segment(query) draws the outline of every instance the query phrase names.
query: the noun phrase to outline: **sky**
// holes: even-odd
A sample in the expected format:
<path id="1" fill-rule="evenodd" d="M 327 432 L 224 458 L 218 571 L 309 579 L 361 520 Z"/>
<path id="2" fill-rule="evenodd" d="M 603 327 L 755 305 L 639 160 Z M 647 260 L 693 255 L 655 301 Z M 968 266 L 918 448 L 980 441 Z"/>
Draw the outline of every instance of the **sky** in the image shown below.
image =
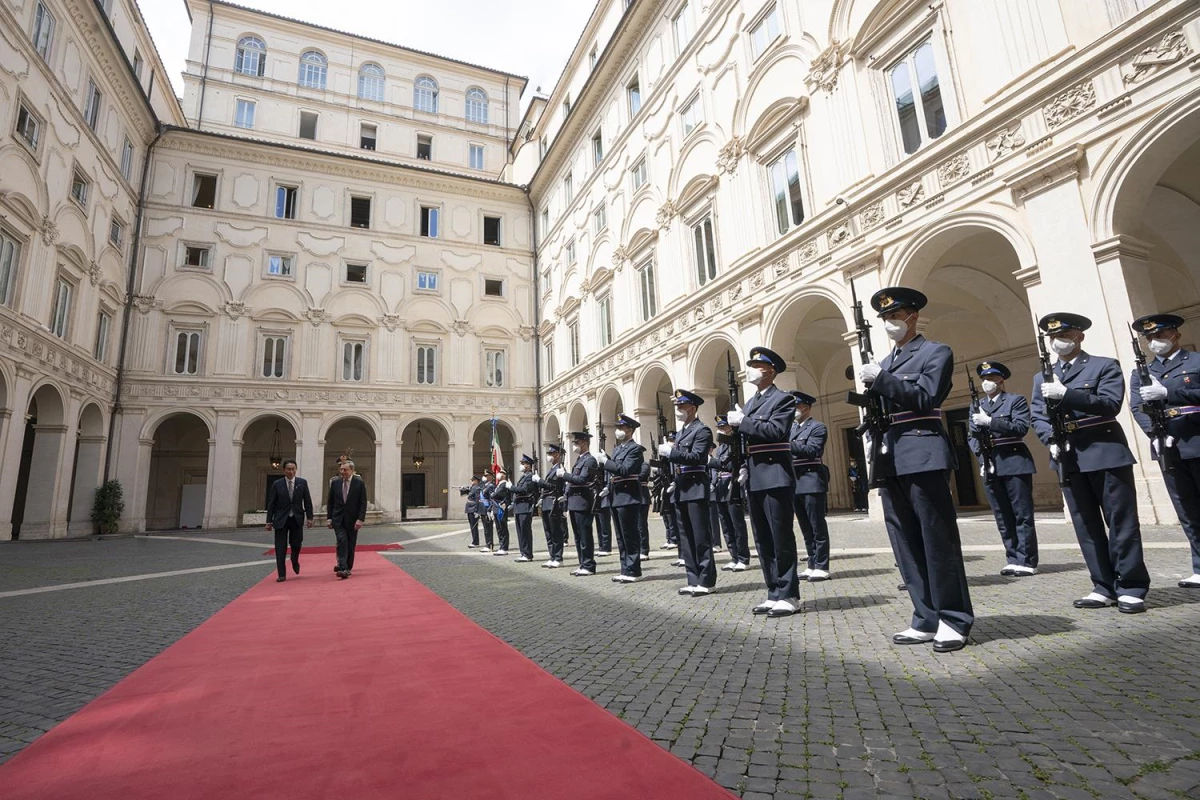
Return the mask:
<path id="1" fill-rule="evenodd" d="M 521 101 L 524 108 L 538 85 L 548 94 L 556 81 L 593 8 L 594 0 L 397 0 L 387 3 L 375 0 L 238 0 L 237 4 L 529 77 L 529 84 Z M 190 28 L 184 0 L 137 0 L 177 93 L 183 95 L 182 73 L 185 65 Z"/>

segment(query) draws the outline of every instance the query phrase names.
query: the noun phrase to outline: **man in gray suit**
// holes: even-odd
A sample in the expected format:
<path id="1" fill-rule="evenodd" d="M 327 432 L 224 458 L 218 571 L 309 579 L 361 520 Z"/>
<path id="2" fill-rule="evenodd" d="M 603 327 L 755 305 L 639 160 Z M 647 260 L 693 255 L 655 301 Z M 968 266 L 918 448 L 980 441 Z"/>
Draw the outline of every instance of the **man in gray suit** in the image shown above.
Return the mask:
<path id="1" fill-rule="evenodd" d="M 306 519 L 306 527 L 313 527 L 314 507 L 307 481 L 297 476 L 297 463 L 289 459 L 283 462 L 284 477 L 275 481 L 268 492 L 267 519 L 266 529 L 275 531 L 275 549 L 278 573 L 277 582 L 286 581 L 285 556 L 290 546 L 292 567 L 295 574 L 299 573 L 299 557 L 303 540 L 302 519 Z"/>
<path id="2" fill-rule="evenodd" d="M 334 528 L 337 546 L 337 564 L 334 571 L 341 580 L 351 576 L 354 562 L 358 533 L 364 523 L 367 510 L 367 495 L 364 481 L 355 472 L 354 462 L 346 460 L 339 467 L 340 476 L 331 480 L 326 508 L 329 528 Z"/>
<path id="3" fill-rule="evenodd" d="M 813 418 L 811 412 L 816 398 L 801 391 L 792 391 L 792 395 L 796 398 L 796 418 L 791 428 L 790 445 L 796 482 L 794 504 L 796 517 L 804 538 L 807 554 L 807 567 L 798 576 L 811 582 L 819 582 L 829 579 L 830 538 L 826 519 L 829 471 L 822 461 L 828 433 L 825 424 Z"/>

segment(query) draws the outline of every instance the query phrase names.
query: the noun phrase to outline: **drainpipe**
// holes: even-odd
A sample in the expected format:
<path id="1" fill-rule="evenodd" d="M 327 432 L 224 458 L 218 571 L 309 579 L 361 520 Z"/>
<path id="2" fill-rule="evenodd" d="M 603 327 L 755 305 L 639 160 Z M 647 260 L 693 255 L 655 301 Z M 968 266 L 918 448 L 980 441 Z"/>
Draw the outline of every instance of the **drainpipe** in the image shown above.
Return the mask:
<path id="1" fill-rule="evenodd" d="M 205 52 L 202 68 L 201 87 L 201 94 L 196 122 L 196 130 L 202 129 L 203 112 L 205 100 L 207 75 L 211 49 L 212 33 L 215 13 L 213 6 L 213 0 L 209 0 L 209 16 Z"/>
<path id="2" fill-rule="evenodd" d="M 533 249 L 533 258 L 532 262 L 534 294 L 534 332 L 533 336 L 535 351 L 535 411 L 537 419 L 537 430 L 535 438 L 537 449 L 535 460 L 539 458 L 543 448 L 542 436 L 543 424 L 543 414 L 541 392 L 541 355 L 540 332 L 540 271 L 538 267 L 538 233 L 536 221 L 536 214 L 529 187 L 525 186 L 525 192 L 530 208 L 530 214 Z"/>
<path id="3" fill-rule="evenodd" d="M 147 189 L 152 151 L 167 129 L 162 123 L 156 123 L 156 135 L 148 147 L 144 157 L 143 169 L 140 181 L 137 212 L 130 250 L 126 295 L 123 312 L 113 404 L 113 408 L 109 421 L 103 480 L 108 481 L 111 475 L 112 459 L 116 422 L 118 415 L 123 413 L 121 399 L 125 378 L 128 341 L 136 285 L 140 243 L 144 221 Z"/>
<path id="4" fill-rule="evenodd" d="M 505 81 L 505 129 L 506 133 L 505 137 L 506 145 L 506 165 L 512 165 L 511 139 L 510 134 L 510 113 L 511 101 L 509 83 L 510 85 L 510 78 L 506 76 Z"/>

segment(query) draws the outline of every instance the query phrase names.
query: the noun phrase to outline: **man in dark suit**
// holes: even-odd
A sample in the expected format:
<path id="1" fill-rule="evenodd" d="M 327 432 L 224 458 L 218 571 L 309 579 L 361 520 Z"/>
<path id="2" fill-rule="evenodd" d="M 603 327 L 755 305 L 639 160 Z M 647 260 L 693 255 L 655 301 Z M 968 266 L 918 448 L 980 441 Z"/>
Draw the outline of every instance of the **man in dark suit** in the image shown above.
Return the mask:
<path id="1" fill-rule="evenodd" d="M 980 473 L 984 480 L 984 488 L 995 517 L 1006 552 L 1006 565 L 1000 572 L 1001 576 L 1024 577 L 1036 574 L 1038 562 L 1037 538 L 1034 518 L 1033 479 L 1036 469 L 1031 453 L 1023 440 L 1031 425 L 1029 405 L 1023 396 L 1005 392 L 1005 382 L 1012 374 L 1002 362 L 981 362 L 976 368 L 985 394 L 972 414 L 969 427 L 969 447 L 981 461 Z M 991 442 L 993 473 L 989 475 L 983 463 L 983 447 L 981 442 Z"/>
<path id="2" fill-rule="evenodd" d="M 711 500 L 708 462 L 713 440 L 712 431 L 695 416 L 704 400 L 696 393 L 680 389 L 675 392 L 673 401 L 678 429 L 674 442 L 663 442 L 658 449 L 659 458 L 671 464 L 675 475 L 675 505 L 681 556 L 686 570 L 687 585 L 678 590 L 678 594 L 696 597 L 710 594 L 716 589 L 716 571 L 711 541 L 709 506 Z"/>
<path id="3" fill-rule="evenodd" d="M 950 347 L 927 340 L 917 332 L 918 313 L 928 303 L 925 295 L 913 289 L 895 287 L 878 290 L 870 300 L 895 347 L 879 364 L 863 364 L 858 373 L 868 392 L 880 396 L 891 424 L 879 443 L 868 443 L 867 452 L 875 454 L 874 473 L 882 478 L 881 496 L 888 534 L 914 609 L 910 628 L 892 636 L 895 644 L 919 644 L 932 640 L 935 653 L 951 652 L 963 648 L 974 620 L 967 582 L 957 518 L 948 478 L 958 464 L 941 416 L 941 406 L 951 390 L 954 360 Z"/>
<path id="4" fill-rule="evenodd" d="M 294 460 L 289 459 L 283 462 L 284 476 L 273 483 L 268 493 L 267 514 L 267 530 L 275 529 L 275 548 L 278 574 L 277 582 L 286 581 L 285 554 L 290 546 L 292 567 L 295 574 L 299 573 L 299 557 L 303 540 L 302 518 L 306 520 L 306 527 L 313 525 L 314 507 L 307 481 L 296 476 L 298 466 Z"/>
<path id="5" fill-rule="evenodd" d="M 599 468 L 595 458 L 589 451 L 592 435 L 585 431 L 571 433 L 572 447 L 576 457 L 571 472 L 562 474 L 561 478 L 566 484 L 567 510 L 576 545 L 579 567 L 571 573 L 576 576 L 591 576 L 595 574 L 596 566 L 594 551 L 593 517 L 592 510 L 594 506 L 596 473 Z"/>
<path id="6" fill-rule="evenodd" d="M 746 365 L 746 381 L 757 387 L 757 392 L 746 401 L 744 408 L 729 410 L 725 420 L 745 439 L 747 461 L 736 478 L 746 490 L 753 533 L 768 593 L 768 599 L 753 608 L 752 612 L 773 618 L 789 616 L 800 610 L 793 504 L 795 480 L 790 452 L 789 435 L 795 415 L 795 398 L 774 385 L 775 377 L 786 369 L 786 362 L 776 353 L 764 347 L 751 348 Z"/>
<path id="7" fill-rule="evenodd" d="M 1151 422 L 1144 405 L 1153 402 L 1164 403 L 1169 441 L 1151 442 L 1162 467 L 1165 484 L 1181 525 L 1190 543 L 1192 575 L 1177 582 L 1180 588 L 1200 590 L 1200 357 L 1194 352 L 1181 347 L 1179 327 L 1185 322 L 1182 317 L 1171 314 L 1156 314 L 1140 318 L 1132 325 L 1145 339 L 1154 357 L 1147 365 L 1152 378 L 1149 385 L 1143 385 L 1137 370 L 1133 372 L 1130 385 L 1131 408 L 1139 425 L 1147 435 L 1151 435 Z M 1158 450 L 1161 446 L 1167 456 L 1165 462 Z"/>
<path id="8" fill-rule="evenodd" d="M 1076 314 L 1056 313 L 1043 317 L 1038 324 L 1057 356 L 1052 381 L 1046 381 L 1040 371 L 1034 378 L 1031 408 L 1034 431 L 1050 451 L 1053 467 L 1061 473 L 1063 494 L 1093 585 L 1093 591 L 1072 603 L 1078 609 L 1099 609 L 1116 605 L 1119 612 L 1132 614 L 1144 612 L 1150 577 L 1144 562 L 1133 467 L 1136 462 L 1117 417 L 1124 401 L 1126 381 L 1116 359 L 1091 355 L 1081 350 L 1085 332 L 1092 324 L 1088 318 Z M 1066 431 L 1065 448 L 1055 442 L 1053 416 L 1060 416 Z"/>
<path id="9" fill-rule="evenodd" d="M 816 398 L 803 392 L 793 390 L 792 394 L 796 399 L 797 416 L 791 428 L 790 441 L 796 484 L 794 499 L 795 513 L 805 541 L 807 556 L 807 567 L 800 574 L 800 579 L 815 582 L 827 580 L 829 576 L 830 542 L 826 518 L 829 471 L 822 461 L 828 433 L 825 424 L 811 417 L 811 411 Z"/>
<path id="10" fill-rule="evenodd" d="M 641 578 L 641 550 L 640 519 L 643 502 L 641 476 L 645 463 L 643 446 L 633 440 L 632 433 L 640 424 L 623 414 L 619 414 L 614 432 L 619 443 L 610 456 L 601 451 L 596 454 L 597 463 L 608 476 L 607 487 L 613 519 L 613 531 L 616 536 L 620 558 L 620 574 L 611 579 L 618 583 L 633 583 Z"/>
<path id="11" fill-rule="evenodd" d="M 332 479 L 330 483 L 327 505 L 328 526 L 334 529 L 337 545 L 337 564 L 334 571 L 341 580 L 351 576 L 353 566 L 358 533 L 364 523 L 367 510 L 367 495 L 364 481 L 355 474 L 353 461 L 345 460 L 339 467 L 340 477 Z"/>

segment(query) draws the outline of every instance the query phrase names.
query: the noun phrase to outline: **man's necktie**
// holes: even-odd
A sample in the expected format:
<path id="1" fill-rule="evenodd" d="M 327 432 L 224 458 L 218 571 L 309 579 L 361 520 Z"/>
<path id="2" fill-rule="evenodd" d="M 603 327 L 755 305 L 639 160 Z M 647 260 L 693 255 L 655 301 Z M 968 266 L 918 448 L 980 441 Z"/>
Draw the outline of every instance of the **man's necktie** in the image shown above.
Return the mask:
<path id="1" fill-rule="evenodd" d="M 342 499 L 344 504 L 348 497 L 348 493 L 349 481 L 345 480 L 344 479 L 343 484 Z"/>
<path id="2" fill-rule="evenodd" d="M 292 499 L 294 490 L 293 483 L 290 479 L 287 484 L 289 499 Z"/>

